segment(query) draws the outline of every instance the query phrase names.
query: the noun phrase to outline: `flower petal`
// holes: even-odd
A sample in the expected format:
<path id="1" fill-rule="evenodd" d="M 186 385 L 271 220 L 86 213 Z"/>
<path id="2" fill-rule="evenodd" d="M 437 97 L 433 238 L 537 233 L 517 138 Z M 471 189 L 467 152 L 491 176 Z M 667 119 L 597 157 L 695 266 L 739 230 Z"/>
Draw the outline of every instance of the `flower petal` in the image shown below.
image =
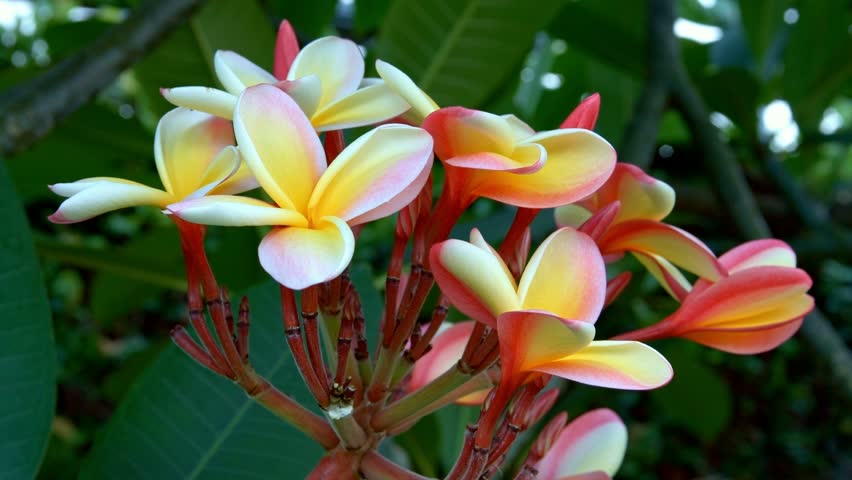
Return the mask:
<path id="1" fill-rule="evenodd" d="M 520 143 L 535 134 L 535 130 L 516 116 L 512 114 L 505 114 L 501 116 L 505 119 L 512 130 L 514 139 L 516 143 Z"/>
<path id="2" fill-rule="evenodd" d="M 486 112 L 459 107 L 446 107 L 438 110 L 430 114 L 423 122 L 423 127 L 431 134 L 435 141 L 435 154 L 443 161 L 456 157 L 487 153 L 510 157 L 514 149 L 513 131 L 508 122 L 502 117 Z"/>
<path id="3" fill-rule="evenodd" d="M 164 98 L 175 106 L 202 111 L 229 120 L 233 119 L 233 111 L 236 105 L 237 97 L 231 93 L 210 87 L 189 86 L 187 87 L 163 88 L 160 91 Z"/>
<path id="4" fill-rule="evenodd" d="M 518 293 L 522 308 L 549 311 L 562 318 L 578 320 L 594 324 L 602 309 L 606 291 L 606 273 L 603 260 L 594 241 L 586 235 L 568 227 L 558 230 L 549 236 L 539 247 L 532 256 L 519 282 Z"/>
<path id="5" fill-rule="evenodd" d="M 524 144 L 515 146 L 509 157 L 491 152 L 481 152 L 451 157 L 444 162 L 448 165 L 463 168 L 481 170 L 490 170 L 521 174 L 534 173 L 542 168 L 547 158 L 547 152 L 540 144 Z"/>
<path id="6" fill-rule="evenodd" d="M 781 240 L 773 239 L 762 239 L 744 243 L 730 250 L 719 258 L 719 262 L 731 273 L 758 266 L 771 266 L 796 267 L 796 255 L 790 246 Z"/>
<path id="7" fill-rule="evenodd" d="M 426 117 L 433 112 L 439 109 L 439 106 L 422 90 L 418 87 L 410 77 L 394 66 L 378 59 L 375 66 L 377 71 L 386 84 L 407 102 L 411 106 L 411 110 L 416 114 L 416 124 L 421 124 Z"/>
<path id="8" fill-rule="evenodd" d="M 496 258 L 500 258 L 502 261 L 502 256 L 489 244 L 485 240 L 481 233 L 477 228 L 473 228 L 470 233 L 469 238 L 470 243 L 475 246 L 492 255 Z M 517 291 L 517 284 L 513 275 L 505 262 L 501 261 L 500 263 L 507 281 L 512 285 L 513 290 Z"/>
<path id="9" fill-rule="evenodd" d="M 576 320 L 567 320 L 549 312 L 533 310 L 503 312 L 497 319 L 497 329 L 500 340 L 500 351 L 501 365 L 505 372 L 526 372 L 536 370 L 539 365 L 548 364 L 583 349 L 592 342 L 596 331 L 592 324 Z"/>
<path id="10" fill-rule="evenodd" d="M 554 213 L 556 225 L 560 227 L 567 227 L 578 228 L 587 220 L 592 216 L 592 212 L 582 206 L 575 204 L 569 204 L 555 208 Z"/>
<path id="11" fill-rule="evenodd" d="M 500 257 L 464 241 L 452 239 L 434 245 L 430 252 L 430 267 L 441 290 L 455 307 L 472 318 L 493 327 L 496 326 L 496 317 L 505 312 L 520 309 L 516 292 L 512 284 L 506 277 L 505 272 L 507 268 Z"/>
<path id="12" fill-rule="evenodd" d="M 615 220 L 617 222 L 635 219 L 654 220 L 662 220 L 672 211 L 675 201 L 675 192 L 669 185 L 648 175 L 638 167 L 624 163 L 617 163 L 613 174 L 601 188 L 591 197 L 581 202 L 585 207 L 595 210 L 615 201 L 622 202 L 622 208 Z"/>
<path id="13" fill-rule="evenodd" d="M 407 103 L 384 83 L 380 83 L 362 88 L 325 106 L 310 118 L 318 132 L 351 128 L 379 123 L 400 115 L 409 108 Z"/>
<path id="14" fill-rule="evenodd" d="M 165 114 L 158 123 L 155 135 L 154 155 L 158 172 L 165 189 L 179 199 L 185 198 L 202 186 L 201 181 L 203 174 L 222 149 L 235 143 L 231 122 L 204 112 L 190 110 L 185 108 L 177 108 Z"/>
<path id="15" fill-rule="evenodd" d="M 279 283 L 291 289 L 298 290 L 330 280 L 340 275 L 350 263 L 354 249 L 354 236 L 348 225 L 342 220 L 332 217 L 323 217 L 316 228 L 287 227 L 274 229 L 264 237 L 258 249 L 261 266 Z"/>
<path id="16" fill-rule="evenodd" d="M 268 203 L 253 198 L 228 195 L 211 195 L 203 197 L 187 200 L 167 206 L 170 212 L 187 221 L 199 224 L 229 226 L 261 226 L 266 225 L 307 226 L 307 220 L 298 212 L 277 207 Z"/>
<path id="17" fill-rule="evenodd" d="M 674 264 L 703 278 L 715 281 L 722 277 L 725 273 L 710 249 L 694 236 L 685 231 L 673 226 L 650 220 L 631 220 L 614 225 L 604 234 L 599 243 L 602 253 L 607 254 L 628 251 L 659 255 Z"/>
<path id="18" fill-rule="evenodd" d="M 683 337 L 712 348 L 731 353 L 747 355 L 763 353 L 775 348 L 786 341 L 799 330 L 803 322 L 804 318 L 797 318 L 787 322 L 767 328 L 734 330 L 722 329 L 715 330 L 711 329 L 692 332 L 683 334 Z"/>
<path id="19" fill-rule="evenodd" d="M 543 167 L 534 173 L 523 175 L 501 172 L 478 172 L 479 181 L 472 193 L 513 205 L 531 208 L 551 208 L 574 202 L 592 193 L 604 183 L 611 173 L 615 163 L 615 151 L 603 138 L 588 130 L 568 129 L 539 133 L 525 140 L 526 143 L 538 143 L 547 150 L 547 159 Z"/>
<path id="20" fill-rule="evenodd" d="M 223 195 L 234 195 L 251 190 L 259 186 L 247 164 L 241 160 L 238 150 L 232 145 L 222 150 L 210 165 L 202 178 L 202 184 L 212 186 L 208 193 Z M 200 195 L 198 190 L 193 196 L 206 196 L 207 192 Z"/>
<path id="21" fill-rule="evenodd" d="M 628 434 L 626 426 L 616 413 L 608 409 L 597 409 L 585 413 L 568 424 L 562 431 L 548 452 L 536 465 L 538 477 L 543 480 L 560 478 L 567 475 L 575 475 L 597 471 L 602 471 L 610 476 L 615 475 L 622 463 L 627 447 Z"/>
<path id="22" fill-rule="evenodd" d="M 812 302 L 803 300 L 804 294 L 812 284 L 810 277 L 802 270 L 788 267 L 764 266 L 743 270 L 722 279 L 697 294 L 690 294 L 677 311 L 667 321 L 675 325 L 674 334 L 707 328 L 745 328 L 755 326 L 767 326 L 773 323 L 782 323 L 801 316 L 812 309 Z"/>
<path id="23" fill-rule="evenodd" d="M 304 47 L 293 61 L 286 79 L 291 80 L 314 74 L 320 78 L 322 86 L 322 96 L 319 104 L 321 108 L 354 92 L 358 87 L 364 75 L 364 61 L 358 46 L 350 40 L 337 37 L 324 37 L 313 41 Z"/>
<path id="24" fill-rule="evenodd" d="M 217 77 L 227 91 L 234 95 L 239 95 L 247 88 L 255 85 L 276 83 L 277 79 L 271 74 L 247 59 L 233 51 L 219 50 L 214 55 L 214 67 Z"/>
<path id="25" fill-rule="evenodd" d="M 279 26 L 275 45 L 273 73 L 277 78 L 282 80 L 286 78 L 292 63 L 300 51 L 297 37 L 290 23 L 286 20 L 282 20 Z"/>
<path id="26" fill-rule="evenodd" d="M 261 186 L 280 207 L 306 213 L 309 198 L 320 176 L 327 166 L 322 145 L 310 122 L 293 99 L 273 85 L 259 85 L 248 89 L 240 96 L 235 112 L 234 129 L 241 154 Z"/>
<path id="27" fill-rule="evenodd" d="M 318 181 L 308 205 L 311 218 L 333 216 L 349 221 L 357 218 L 360 223 L 391 214 L 412 201 L 417 195 L 428 177 L 422 173 L 432 168 L 432 141 L 428 133 L 419 128 L 396 124 L 379 127 L 361 136 L 342 151 Z M 400 197 L 400 193 L 406 191 L 407 195 Z"/>
<path id="28" fill-rule="evenodd" d="M 124 179 L 107 177 L 90 178 L 71 183 L 52 184 L 51 189 L 61 195 L 69 196 L 48 219 L 54 223 L 74 223 L 89 219 L 107 212 L 133 206 L 140 206 L 144 205 L 162 207 L 173 201 L 174 197 L 166 192 Z"/>
<path id="29" fill-rule="evenodd" d="M 630 341 L 594 341 L 586 348 L 553 362 L 537 366 L 534 370 L 590 385 L 629 390 L 642 390 L 660 387 L 670 381 L 673 371 L 668 361 L 654 349 L 642 343 Z"/>
<path id="30" fill-rule="evenodd" d="M 633 252 L 634 257 L 649 271 L 667 292 L 677 301 L 682 302 L 690 291 L 692 287 L 689 282 L 678 269 L 667 260 L 657 255 Z"/>
<path id="31" fill-rule="evenodd" d="M 319 105 L 322 93 L 322 87 L 320 78 L 316 75 L 310 75 L 293 80 L 282 80 L 275 85 L 290 96 L 299 106 L 307 117 L 310 118 L 314 115 Z"/>
<path id="32" fill-rule="evenodd" d="M 561 129 L 572 128 L 581 128 L 590 130 L 594 129 L 600 108 L 600 95 L 597 93 L 593 93 L 581 101 L 580 103 L 562 123 L 559 128 Z"/>

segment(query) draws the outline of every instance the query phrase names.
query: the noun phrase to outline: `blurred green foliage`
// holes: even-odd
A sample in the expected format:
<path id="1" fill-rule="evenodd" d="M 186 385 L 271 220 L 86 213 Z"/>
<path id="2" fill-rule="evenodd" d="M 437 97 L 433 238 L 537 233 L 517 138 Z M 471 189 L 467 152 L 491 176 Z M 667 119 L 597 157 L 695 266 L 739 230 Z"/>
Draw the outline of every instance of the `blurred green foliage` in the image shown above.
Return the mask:
<path id="1" fill-rule="evenodd" d="M 404 69 L 443 105 L 457 104 L 517 115 L 538 129 L 554 128 L 586 93 L 601 92 L 602 110 L 596 130 L 618 147 L 631 119 L 648 70 L 645 2 L 630 0 L 547 0 L 531 5 L 510 0 L 358 0 L 354 1 L 212 0 L 100 94 L 31 149 L 4 163 L 31 224 L 53 313 L 58 388 L 56 414 L 38 478 L 75 478 L 84 464 L 83 478 L 123 478 L 119 471 L 150 479 L 153 471 L 192 473 L 198 478 L 242 478 L 234 472 L 250 464 L 268 462 L 287 472 L 287 458 L 305 459 L 317 453 L 289 452 L 280 442 L 303 441 L 293 430 L 274 423 L 264 440 L 236 447 L 239 437 L 215 437 L 215 433 L 271 423 L 256 407 L 244 419 L 206 399 L 223 394 L 232 402 L 242 402 L 231 384 L 206 375 L 167 344 L 168 328 L 184 318 L 182 263 L 174 229 L 157 211 L 141 209 L 119 212 L 68 228 L 44 220 L 59 202 L 44 185 L 91 176 L 117 176 L 157 185 L 152 159 L 153 126 L 168 106 L 157 93 L 160 87 L 215 84 L 211 58 L 216 49 L 234 49 L 265 68 L 271 65 L 275 27 L 283 17 L 291 20 L 302 43 L 330 33 L 351 37 L 364 47 L 368 59 L 382 58 Z M 740 158 L 774 233 L 792 243 L 815 281 L 814 295 L 847 343 L 852 336 L 852 251 L 825 248 L 824 234 L 791 215 L 785 195 L 766 175 L 766 156 L 777 156 L 807 193 L 827 208 L 832 229 L 852 230 L 852 10 L 845 0 L 678 0 L 680 23 L 681 46 L 688 71 L 713 113 L 712 120 Z M 852 417 L 848 398 L 835 390 L 825 362 L 814 349 L 796 337 L 776 351 L 753 357 L 730 356 L 674 340 L 658 345 L 675 367 L 676 379 L 666 387 L 646 395 L 569 385 L 558 406 L 573 415 L 606 405 L 622 415 L 630 429 L 630 445 L 620 478 L 849 478 L 852 474 Z M 0 1 L 0 89 L 27 88 L 27 79 L 87 45 L 126 15 L 137 1 Z M 698 165 L 701 155 L 675 105 L 667 106 L 651 173 L 673 184 L 680 197 L 671 221 L 699 236 L 720 253 L 737 242 L 736 232 Z M 396 441 L 395 453 L 424 474 L 441 475 L 453 464 L 465 424 L 475 418 L 475 409 L 454 407 L 426 418 Z M 227 286 L 240 293 L 264 280 L 255 255 L 259 232 L 254 229 L 211 229 L 207 244 L 216 269 Z M 375 331 L 393 222 L 386 219 L 364 228 L 352 272 Z M 604 335 L 655 322 L 675 306 L 634 264 L 626 264 L 638 274 L 625 293 L 598 324 Z M 494 242 L 508 225 L 513 212 L 482 200 L 472 207 L 457 235 L 476 225 Z M 275 307 L 259 307 L 258 336 L 271 335 L 257 365 L 271 369 L 284 342 L 274 334 Z M 25 478 L 34 475 L 47 431 L 33 433 Z M 547 211 L 534 223 L 534 238 L 541 239 L 553 226 Z M 145 409 L 155 405 L 170 411 L 148 412 L 159 426 L 144 432 Z M 179 382 L 185 397 L 169 392 L 168 379 Z M 0 183 L 2 197 L 14 199 L 10 186 Z M 11 331 L 10 319 L 6 318 L 0 340 Z M 45 406 L 39 415 L 48 419 L 53 409 Z M 169 465 L 177 457 L 191 465 Z"/>

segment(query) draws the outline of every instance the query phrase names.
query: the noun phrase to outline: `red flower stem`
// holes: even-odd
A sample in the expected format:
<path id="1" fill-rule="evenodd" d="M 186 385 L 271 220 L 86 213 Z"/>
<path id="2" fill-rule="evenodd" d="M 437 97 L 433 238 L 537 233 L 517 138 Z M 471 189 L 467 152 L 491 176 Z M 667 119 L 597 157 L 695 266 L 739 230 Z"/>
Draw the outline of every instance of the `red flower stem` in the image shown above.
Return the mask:
<path id="1" fill-rule="evenodd" d="M 292 425 L 313 439 L 326 449 L 331 449 L 338 445 L 339 441 L 334 431 L 324 419 L 311 412 L 277 389 L 266 380 L 254 373 L 251 380 L 252 384 L 243 385 L 246 390 L 247 394 L 274 414 Z"/>
<path id="2" fill-rule="evenodd" d="M 525 465 L 521 469 L 516 476 L 514 480 L 535 480 L 539 472 L 531 465 Z"/>
<path id="3" fill-rule="evenodd" d="M 236 380 L 236 375 L 221 351 L 210 331 L 205 318 L 200 296 L 197 291 L 193 292 L 188 292 L 188 301 L 190 322 L 200 339 L 205 348 L 209 353 L 214 363 L 218 366 L 220 370 L 224 371 L 226 376 L 232 380 Z"/>
<path id="4" fill-rule="evenodd" d="M 324 146 L 324 150 L 326 157 L 327 164 L 331 164 L 345 147 L 345 140 L 342 129 L 325 132 Z"/>
<path id="5" fill-rule="evenodd" d="M 519 242 L 523 239 L 525 230 L 530 226 L 532 222 L 540 211 L 540 209 L 518 207 L 514 219 L 499 248 L 498 252 L 506 262 L 510 262 L 514 251 Z"/>
<path id="6" fill-rule="evenodd" d="M 248 297 L 243 296 L 240 303 L 237 325 L 237 345 L 240 356 L 244 362 L 248 362 L 249 350 L 249 328 L 250 324 L 249 319 L 250 312 L 249 307 Z"/>
<path id="7" fill-rule="evenodd" d="M 358 457 L 344 449 L 335 449 L 322 458 L 315 468 L 310 473 L 305 480 L 353 479 L 357 478 Z"/>
<path id="8" fill-rule="evenodd" d="M 212 320 L 214 328 L 224 351 L 227 362 L 238 378 L 242 378 L 247 374 L 241 356 L 236 348 L 232 333 L 232 327 L 228 327 L 227 318 L 228 316 L 225 311 L 223 298 L 224 290 L 217 297 L 207 300 L 207 308 Z"/>
<path id="9" fill-rule="evenodd" d="M 429 349 L 430 343 L 439 330 L 449 311 L 449 301 L 445 295 L 441 294 L 439 297 L 438 303 L 434 310 L 427 330 L 419 338 L 416 342 L 412 341 L 412 345 L 406 356 L 407 360 L 413 363 L 420 359 Z"/>
<path id="10" fill-rule="evenodd" d="M 354 306 L 349 305 L 354 301 L 350 299 L 344 307 L 337 339 L 337 363 L 334 381 L 335 385 L 343 385 L 345 378 L 350 353 L 353 340 L 352 336 L 354 327 Z"/>
<path id="11" fill-rule="evenodd" d="M 469 467 L 465 473 L 464 480 L 479 480 L 484 469 L 485 469 L 489 456 L 489 449 L 478 447 L 474 445 Z"/>
<path id="12" fill-rule="evenodd" d="M 426 480 L 427 478 L 404 468 L 384 457 L 374 450 L 369 450 L 362 457 L 359 472 L 368 480 Z"/>
<path id="13" fill-rule="evenodd" d="M 389 348 L 392 351 L 396 352 L 400 351 L 416 325 L 419 314 L 434 283 L 434 279 L 431 272 L 421 268 L 417 280 L 417 284 L 412 294 L 411 298 L 400 312 L 404 312 L 404 316 L 398 315 L 397 324 Z"/>
<path id="14" fill-rule="evenodd" d="M 224 376 L 229 376 L 227 372 L 220 367 L 214 362 L 209 354 L 196 343 L 181 325 L 176 325 L 171 331 L 170 335 L 175 344 L 189 356 L 199 363 L 215 373 Z"/>
<path id="15" fill-rule="evenodd" d="M 327 304 L 328 311 L 324 313 L 335 315 L 339 314 L 341 306 L 342 291 L 341 287 L 345 273 L 327 282 L 328 288 L 328 306 Z"/>
<path id="16" fill-rule="evenodd" d="M 396 318 L 400 281 L 405 248 L 408 239 L 401 233 L 398 225 L 394 238 L 394 242 L 386 280 L 386 291 L 384 312 L 381 329 L 382 335 L 382 345 L 387 348 L 396 326 Z M 398 217 L 397 224 L 401 221 Z"/>
<path id="17" fill-rule="evenodd" d="M 330 402 L 327 388 L 323 385 L 327 382 L 322 382 L 317 378 L 315 370 L 312 368 L 304 347 L 301 328 L 299 324 L 299 320 L 294 292 L 289 288 L 281 286 L 281 296 L 283 320 L 286 338 L 295 362 L 304 382 L 322 408 L 326 408 Z"/>
<path id="18" fill-rule="evenodd" d="M 463 446 L 455 464 L 445 479 L 446 480 L 461 480 L 466 472 L 467 471 L 474 447 L 474 442 L 478 429 L 478 424 L 468 424 L 466 428 Z"/>
<path id="19" fill-rule="evenodd" d="M 303 290 L 301 295 L 302 313 L 301 311 L 304 330 L 305 342 L 307 346 L 307 351 L 310 362 L 317 378 L 327 391 L 329 387 L 328 382 L 329 376 L 328 371 L 324 362 L 320 342 L 318 320 L 318 291 L 315 285 Z"/>

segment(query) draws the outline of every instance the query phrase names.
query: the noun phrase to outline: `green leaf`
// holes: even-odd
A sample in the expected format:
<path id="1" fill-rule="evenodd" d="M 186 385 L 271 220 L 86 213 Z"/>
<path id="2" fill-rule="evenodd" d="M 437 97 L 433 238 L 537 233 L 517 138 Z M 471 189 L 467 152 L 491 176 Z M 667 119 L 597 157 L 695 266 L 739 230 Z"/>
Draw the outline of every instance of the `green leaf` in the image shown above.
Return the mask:
<path id="1" fill-rule="evenodd" d="M 420 420 L 410 429 L 394 438 L 394 442 L 403 448 L 407 453 L 413 464 L 415 471 L 428 477 L 436 477 L 440 451 L 443 440 L 438 422 L 435 415 L 428 415 Z"/>
<path id="2" fill-rule="evenodd" d="M 769 73 L 770 68 L 768 54 L 771 46 L 777 40 L 777 36 L 781 28 L 785 26 L 783 22 L 784 13 L 792 4 L 792 0 L 739 0 L 741 18 L 752 54 L 759 66 L 759 71 Z"/>
<path id="3" fill-rule="evenodd" d="M 353 29 L 360 35 L 366 35 L 378 28 L 389 9 L 391 4 L 391 0 L 358 0 L 355 4 L 354 20 Z"/>
<path id="4" fill-rule="evenodd" d="M 36 257 L 28 224 L 3 160 L 0 158 L 0 222 L 5 232 L 0 240 L 0 319 L 0 355 L 2 394 L 0 398 L 0 470 L 5 478 L 33 478 L 44 453 L 54 412 L 56 363 L 50 308 L 44 289 L 39 265 Z"/>
<path id="5" fill-rule="evenodd" d="M 215 51 L 220 49 L 233 50 L 267 70 L 271 70 L 274 48 L 274 29 L 256 0 L 215 0 L 208 3 L 189 22 L 189 26 L 179 28 L 162 44 L 135 66 L 134 70 L 149 108 L 158 117 L 174 107 L 161 97 L 159 89 L 165 87 L 192 86 L 207 86 L 221 88 L 215 76 L 213 62 Z"/>
<path id="6" fill-rule="evenodd" d="M 676 373 L 672 381 L 664 387 L 650 392 L 651 400 L 662 417 L 692 433 L 707 442 L 711 442 L 723 431 L 730 421 L 732 409 L 732 398 L 730 388 L 718 374 L 701 362 L 700 357 L 701 347 L 683 342 L 665 344 L 660 350 L 672 364 Z"/>
<path id="7" fill-rule="evenodd" d="M 239 387 L 199 366 L 171 344 L 146 370 L 131 389 L 96 442 L 82 470 L 81 479 L 158 479 L 173 478 L 214 480 L 218 479 L 305 478 L 322 455 L 322 448 L 248 398 Z M 280 321 L 281 315 L 277 285 L 270 282 L 248 291 L 251 302 L 251 356 L 255 368 L 279 388 L 303 404 L 310 405 L 314 402 L 304 387 L 288 350 Z"/>
<path id="8" fill-rule="evenodd" d="M 9 172 L 21 196 L 27 203 L 36 198 L 55 198 L 57 207 L 61 199 L 47 189 L 47 185 L 62 182 L 72 182 L 82 178 L 100 176 L 113 176 L 141 182 L 159 188 L 159 181 L 153 167 L 153 136 L 135 119 L 123 119 L 114 111 L 102 106 L 92 104 L 80 109 L 65 120 L 48 136 L 32 148 L 10 159 L 8 163 Z"/>
<path id="9" fill-rule="evenodd" d="M 820 1 L 801 2 L 797 5 L 799 20 L 792 27 L 784 58 L 785 64 L 785 74 L 782 79 L 784 94 L 784 98 L 789 101 L 797 122 L 804 131 L 815 130 L 821 119 L 825 109 L 836 96 L 848 88 L 852 74 L 852 64 L 849 60 L 849 52 L 852 52 L 852 35 L 849 36 L 848 27 L 852 20 L 852 15 L 845 0 L 826 0 Z"/>
<path id="10" fill-rule="evenodd" d="M 398 0 L 393 4 L 382 25 L 377 46 L 378 57 L 395 65 L 405 72 L 440 105 L 463 105 L 474 108 L 486 101 L 518 67 L 524 56 L 532 46 L 535 35 L 548 21 L 562 4 L 562 0 L 541 0 L 533 6 L 512 0 L 439 0 L 428 2 L 420 0 Z"/>
<path id="11" fill-rule="evenodd" d="M 645 28 L 647 13 L 646 2 L 630 0 L 599 0 L 568 3 L 548 28 L 553 37 L 563 39 L 571 46 L 621 72 L 636 76 L 642 76 L 646 70 L 646 49 L 647 35 Z"/>
<path id="12" fill-rule="evenodd" d="M 308 39 L 313 39 L 329 33 L 335 17 L 337 0 L 313 0 L 311 1 L 280 1 L 270 2 L 269 9 L 277 18 L 283 18 L 288 20 L 299 35 Z M 360 6 L 361 1 L 357 2 Z"/>

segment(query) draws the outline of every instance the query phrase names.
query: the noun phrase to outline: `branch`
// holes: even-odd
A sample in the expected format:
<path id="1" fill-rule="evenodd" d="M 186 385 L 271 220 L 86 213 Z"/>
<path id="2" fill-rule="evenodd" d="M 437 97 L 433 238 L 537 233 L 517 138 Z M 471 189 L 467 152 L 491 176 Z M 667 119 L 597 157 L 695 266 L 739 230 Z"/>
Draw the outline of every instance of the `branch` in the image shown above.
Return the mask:
<path id="1" fill-rule="evenodd" d="M 647 169 L 653 158 L 662 116 L 669 96 L 671 79 L 673 74 L 673 63 L 671 59 L 676 57 L 677 47 L 676 38 L 670 33 L 676 16 L 673 3 L 666 0 L 649 0 L 648 11 L 648 29 L 649 33 L 648 52 L 649 75 L 634 109 L 632 119 L 626 130 L 619 149 L 621 160 Z"/>
<path id="2" fill-rule="evenodd" d="M 674 75 L 672 83 L 672 93 L 703 154 L 705 166 L 709 172 L 722 201 L 743 236 L 750 239 L 771 237 L 771 232 L 746 181 L 745 176 L 732 150 L 722 139 L 721 134 L 709 120 L 709 112 L 702 98 L 689 78 L 678 48 L 670 60 L 674 66 Z M 816 352 L 820 352 L 827 361 L 846 396 L 852 398 L 852 356 L 842 340 L 831 324 L 819 310 L 814 310 L 803 323 L 802 332 Z M 661 0 L 673 5 L 673 0 Z M 674 37 L 673 31 L 669 29 L 669 36 Z"/>
<path id="3" fill-rule="evenodd" d="M 111 29 L 83 50 L 62 61 L 32 80 L 9 91 L 0 98 L 0 111 L 4 112 L 0 127 L 0 153 L 10 155 L 23 150 L 45 135 L 62 119 L 74 112 L 110 83 L 125 69 L 145 54 L 179 24 L 187 19 L 190 14 L 204 0 L 146 0 L 128 16 L 125 21 Z"/>

